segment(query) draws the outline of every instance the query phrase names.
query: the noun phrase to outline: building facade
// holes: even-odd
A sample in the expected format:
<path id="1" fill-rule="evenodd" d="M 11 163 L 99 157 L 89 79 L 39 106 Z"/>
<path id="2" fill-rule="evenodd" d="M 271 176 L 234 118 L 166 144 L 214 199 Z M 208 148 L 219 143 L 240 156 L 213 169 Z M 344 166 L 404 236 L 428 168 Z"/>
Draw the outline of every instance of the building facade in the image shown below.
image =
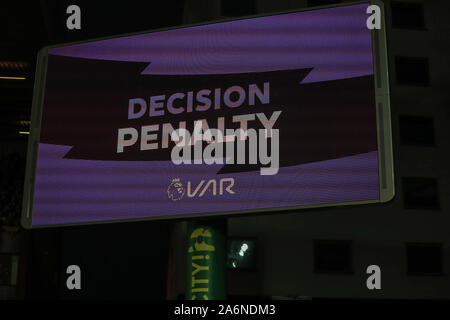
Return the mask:
<path id="1" fill-rule="evenodd" d="M 257 253 L 256 269 L 249 271 L 228 269 L 228 292 L 230 296 L 274 297 L 294 299 L 325 298 L 450 299 L 450 239 L 448 228 L 450 224 L 449 209 L 450 179 L 449 126 L 450 78 L 449 74 L 450 38 L 450 4 L 445 1 L 385 1 L 390 83 L 396 196 L 391 202 L 383 204 L 314 209 L 294 212 L 228 218 L 228 237 L 256 239 Z M 340 1 L 262 0 L 248 1 L 204 1 L 192 0 L 185 2 L 184 23 L 200 23 L 228 17 L 301 9 L 310 6 L 329 5 Z M 381 290 L 369 290 L 366 285 L 367 268 L 372 265 L 379 265 L 381 273 Z M 176 287 L 180 294 L 184 289 L 181 281 Z M 183 268 L 178 266 L 179 277 L 183 278 Z"/>

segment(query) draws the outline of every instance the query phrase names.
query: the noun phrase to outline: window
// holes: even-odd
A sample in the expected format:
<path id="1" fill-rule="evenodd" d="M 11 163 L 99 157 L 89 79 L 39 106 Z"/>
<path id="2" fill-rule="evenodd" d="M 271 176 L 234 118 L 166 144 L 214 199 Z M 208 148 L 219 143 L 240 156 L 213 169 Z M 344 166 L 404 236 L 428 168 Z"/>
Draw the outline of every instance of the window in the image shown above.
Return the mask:
<path id="1" fill-rule="evenodd" d="M 314 271 L 317 273 L 353 273 L 351 259 L 351 241 L 344 241 L 314 240 Z"/>
<path id="2" fill-rule="evenodd" d="M 337 0 L 308 0 L 307 3 L 307 5 L 308 7 L 321 6 L 329 5 L 338 3 L 341 1 Z"/>
<path id="3" fill-rule="evenodd" d="M 425 29 L 424 7 L 422 3 L 411 3 L 395 2 L 391 2 L 392 24 L 392 28 L 417 29 Z"/>
<path id="4" fill-rule="evenodd" d="M 404 204 L 405 208 L 410 209 L 439 209 L 438 184 L 437 179 L 431 178 L 427 178 L 405 177 L 403 180 L 403 192 Z"/>
<path id="5" fill-rule="evenodd" d="M 438 243 L 406 243 L 407 267 L 407 273 L 410 275 L 442 275 L 443 268 L 442 265 L 442 244 Z"/>
<path id="6" fill-rule="evenodd" d="M 250 239 L 230 238 L 227 243 L 227 268 L 235 270 L 257 270 L 256 248 L 257 248 L 255 239 Z"/>
<path id="7" fill-rule="evenodd" d="M 254 0 L 248 0 L 244 1 L 238 0 L 239 1 L 233 0 L 222 0 L 221 3 L 221 15 L 223 16 L 236 17 L 241 16 L 252 15 L 256 13 L 256 1 Z"/>
<path id="8" fill-rule="evenodd" d="M 429 85 L 429 66 L 428 59 L 421 57 L 395 57 L 395 63 L 396 79 L 398 84 L 417 85 Z"/>
<path id="9" fill-rule="evenodd" d="M 435 136 L 434 131 L 433 118 L 428 117 L 402 115 L 399 117 L 400 137 L 400 143 L 404 145 L 434 146 L 435 142 Z"/>

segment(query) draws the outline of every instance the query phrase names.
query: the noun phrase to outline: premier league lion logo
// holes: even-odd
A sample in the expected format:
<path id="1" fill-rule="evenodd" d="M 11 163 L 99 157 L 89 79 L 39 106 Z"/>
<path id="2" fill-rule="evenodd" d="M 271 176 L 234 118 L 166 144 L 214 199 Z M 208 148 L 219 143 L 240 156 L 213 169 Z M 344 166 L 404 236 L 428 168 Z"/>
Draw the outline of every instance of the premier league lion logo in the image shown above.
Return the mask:
<path id="1" fill-rule="evenodd" d="M 179 178 L 175 178 L 175 180 L 174 178 L 169 186 L 168 185 L 167 191 L 168 197 L 173 201 L 177 201 L 182 199 L 185 193 L 185 190 L 182 183 L 181 183 Z"/>

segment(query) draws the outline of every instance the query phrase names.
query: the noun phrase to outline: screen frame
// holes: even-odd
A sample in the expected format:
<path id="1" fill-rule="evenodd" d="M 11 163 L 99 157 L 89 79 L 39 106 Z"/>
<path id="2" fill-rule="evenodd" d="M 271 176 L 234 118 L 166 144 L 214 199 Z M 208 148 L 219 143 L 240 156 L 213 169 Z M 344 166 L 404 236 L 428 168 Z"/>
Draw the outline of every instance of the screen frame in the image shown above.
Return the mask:
<path id="1" fill-rule="evenodd" d="M 221 217 L 255 214 L 275 214 L 287 211 L 353 205 L 362 205 L 387 202 L 393 199 L 395 195 L 391 120 L 389 82 L 385 16 L 384 4 L 379 0 L 368 0 L 342 3 L 338 4 L 283 11 L 267 14 L 261 14 L 242 17 L 215 20 L 203 23 L 189 24 L 173 27 L 117 35 L 54 45 L 44 47 L 38 51 L 37 57 L 31 116 L 30 133 L 28 139 L 28 145 L 21 219 L 21 225 L 26 229 L 112 223 L 145 221 L 154 220 L 184 220 L 190 218 Z M 120 219 L 84 222 L 44 225 L 32 225 L 32 217 L 34 198 L 35 178 L 40 137 L 43 104 L 46 79 L 48 50 L 53 48 L 97 41 L 137 35 L 226 22 L 278 15 L 362 4 L 379 5 L 381 17 L 381 30 L 375 29 L 371 30 L 375 91 L 376 114 L 380 199 L 357 201 L 282 207 L 233 211 L 186 214 L 140 218 Z"/>

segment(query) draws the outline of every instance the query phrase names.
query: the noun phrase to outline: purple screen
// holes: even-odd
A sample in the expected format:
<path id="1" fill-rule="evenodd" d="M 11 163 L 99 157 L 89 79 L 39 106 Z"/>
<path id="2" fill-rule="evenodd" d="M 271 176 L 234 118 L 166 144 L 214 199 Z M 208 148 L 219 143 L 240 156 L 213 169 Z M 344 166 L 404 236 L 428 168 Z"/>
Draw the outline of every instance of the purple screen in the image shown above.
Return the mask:
<path id="1" fill-rule="evenodd" d="M 291 13 L 198 26 L 49 48 L 40 138 L 36 170 L 32 225 L 63 224 L 255 210 L 370 200 L 379 200 L 376 120 L 371 39 L 371 32 L 366 26 L 368 3 L 334 8 Z M 205 120 L 210 128 L 218 128 L 221 118 L 225 128 L 237 128 L 236 116 L 247 117 L 247 128 L 261 129 L 262 113 L 268 120 L 276 111 L 281 111 L 273 127 L 279 130 L 279 168 L 277 174 L 261 175 L 261 164 L 174 164 L 171 159 L 172 141 L 164 148 L 164 126 L 177 129 L 182 121 L 190 131 L 197 121 Z M 132 145 L 132 134 L 121 137 L 129 143 L 119 152 L 119 129 L 134 128 L 139 137 Z M 245 89 L 244 96 L 227 88 L 238 87 Z M 251 85 L 255 85 L 261 95 L 249 94 Z M 142 128 L 151 128 L 145 144 Z M 263 92 L 265 82 L 269 84 L 267 95 L 261 98 Z"/>

